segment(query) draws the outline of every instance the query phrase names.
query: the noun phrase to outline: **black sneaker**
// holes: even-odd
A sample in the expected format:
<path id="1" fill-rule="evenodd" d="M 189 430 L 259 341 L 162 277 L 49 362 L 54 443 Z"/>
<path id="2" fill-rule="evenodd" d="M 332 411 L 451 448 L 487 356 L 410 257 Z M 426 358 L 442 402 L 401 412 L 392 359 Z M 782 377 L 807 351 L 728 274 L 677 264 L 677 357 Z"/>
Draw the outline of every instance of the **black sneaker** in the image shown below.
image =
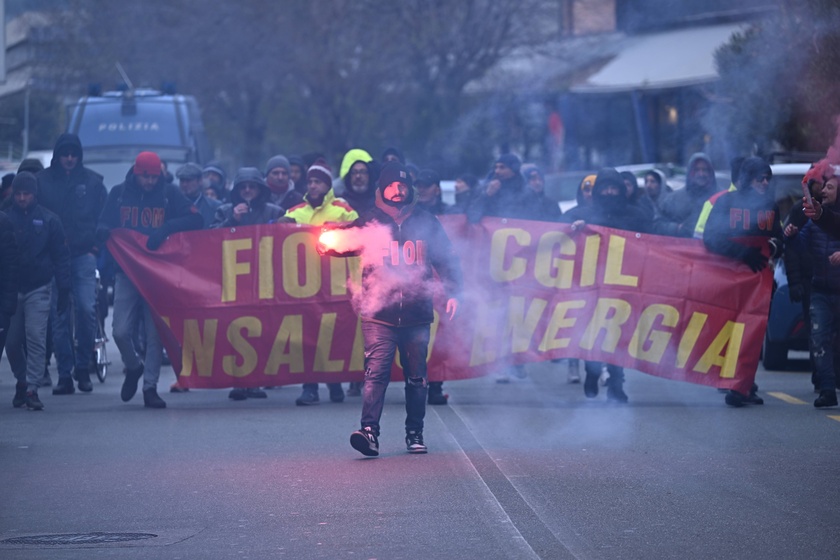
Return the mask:
<path id="1" fill-rule="evenodd" d="M 305 406 L 318 405 L 320 401 L 318 393 L 308 392 L 310 391 L 304 391 L 301 395 L 295 402 L 297 406 Z"/>
<path id="2" fill-rule="evenodd" d="M 79 390 L 83 392 L 93 392 L 93 386 L 91 382 L 89 372 L 87 371 L 77 371 L 75 376 Z"/>
<path id="3" fill-rule="evenodd" d="M 342 403 L 345 398 L 345 394 L 341 384 L 328 384 L 329 393 L 330 397 L 330 401 L 334 403 Z"/>
<path id="4" fill-rule="evenodd" d="M 158 394 L 155 387 L 148 389 L 144 389 L 143 391 L 144 407 L 149 408 L 161 409 L 166 408 L 166 404 L 163 400 Z"/>
<path id="5" fill-rule="evenodd" d="M 405 440 L 408 452 L 414 454 L 422 454 L 427 453 L 427 448 L 424 443 L 422 431 L 407 431 Z"/>
<path id="6" fill-rule="evenodd" d="M 233 388 L 229 393 L 228 398 L 237 401 L 247 400 L 248 396 L 245 388 Z"/>
<path id="7" fill-rule="evenodd" d="M 814 408 L 820 408 L 833 407 L 838 405 L 837 395 L 835 390 L 821 390 L 819 396 L 814 402 Z"/>
<path id="8" fill-rule="evenodd" d="M 75 393 L 75 388 L 72 377 L 67 377 L 65 378 L 59 378 L 59 380 L 55 387 L 51 390 L 53 395 L 67 395 Z"/>
<path id="9" fill-rule="evenodd" d="M 628 397 L 624 391 L 622 387 L 616 387 L 608 386 L 607 391 L 607 400 L 613 402 L 624 404 L 628 403 Z"/>
<path id="10" fill-rule="evenodd" d="M 142 364 L 134 370 L 126 370 L 125 377 L 121 389 L 121 398 L 123 402 L 127 402 L 131 400 L 137 392 L 138 382 L 142 376 L 144 368 Z"/>
<path id="11" fill-rule="evenodd" d="M 44 375 L 42 379 L 39 383 L 39 387 L 51 387 L 53 384 L 50 374 L 48 369 L 45 369 Z"/>
<path id="12" fill-rule="evenodd" d="M 39 411 L 44 410 L 44 405 L 39 399 L 37 391 L 32 390 L 26 392 L 25 399 L 25 405 L 28 410 Z"/>
<path id="13" fill-rule="evenodd" d="M 363 386 L 363 382 L 350 382 L 348 389 L 346 392 L 346 396 L 351 397 L 356 397 L 361 396 L 361 390 Z"/>
<path id="14" fill-rule="evenodd" d="M 268 396 L 266 392 L 258 388 L 246 388 L 245 391 L 247 398 L 265 399 Z"/>
<path id="15" fill-rule="evenodd" d="M 364 455 L 373 457 L 379 455 L 378 438 L 371 427 L 365 427 L 352 433 L 350 437 L 350 442 L 352 447 Z"/>
<path id="16" fill-rule="evenodd" d="M 442 389 L 438 389 L 440 390 L 434 391 L 430 390 L 428 394 L 427 401 L 429 405 L 448 405 L 448 395 L 445 395 L 442 391 Z"/>
<path id="17" fill-rule="evenodd" d="M 16 383 L 15 392 L 12 403 L 14 408 L 19 408 L 23 407 L 26 403 L 26 395 L 27 383 Z"/>
<path id="18" fill-rule="evenodd" d="M 733 390 L 729 390 L 725 396 L 725 403 L 730 406 L 735 408 L 742 407 L 746 404 L 746 397 L 740 393 Z"/>

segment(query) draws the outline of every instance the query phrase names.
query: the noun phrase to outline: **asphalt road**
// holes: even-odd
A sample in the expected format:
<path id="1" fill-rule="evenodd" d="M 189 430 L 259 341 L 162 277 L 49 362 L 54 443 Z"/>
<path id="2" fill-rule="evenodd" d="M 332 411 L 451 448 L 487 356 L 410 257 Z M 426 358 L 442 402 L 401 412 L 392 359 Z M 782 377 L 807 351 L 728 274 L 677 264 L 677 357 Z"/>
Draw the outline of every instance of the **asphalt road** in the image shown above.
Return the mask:
<path id="1" fill-rule="evenodd" d="M 169 395 L 172 370 L 164 371 L 159 390 L 169 406 L 164 410 L 143 409 L 141 395 L 126 405 L 119 400 L 122 367 L 114 349 L 111 376 L 92 393 L 58 397 L 42 388 L 43 413 L 11 408 L 14 383 L 5 357 L 0 366 L 0 559 L 261 559 L 265 558 L 448 559 L 740 559 L 744 558 L 833 559 L 840 557 L 840 409 L 816 411 L 807 373 L 759 371 L 758 381 L 767 404 L 731 410 L 716 390 L 628 372 L 629 405 L 607 404 L 603 395 L 588 401 L 579 385 L 566 384 L 566 364 L 531 364 L 528 378 L 503 385 L 490 378 L 446 383 L 450 406 L 429 407 L 426 424 L 427 455 L 407 455 L 402 441 L 404 413 L 401 386 L 392 385 L 384 412 L 380 458 L 366 459 L 349 447 L 349 433 L 358 426 L 360 399 L 349 398 L 342 404 L 329 404 L 324 386 L 320 407 L 295 407 L 299 386 L 270 390 L 268 399 L 233 402 L 222 389 Z M 25 536 L 37 544 L 14 544 Z"/>

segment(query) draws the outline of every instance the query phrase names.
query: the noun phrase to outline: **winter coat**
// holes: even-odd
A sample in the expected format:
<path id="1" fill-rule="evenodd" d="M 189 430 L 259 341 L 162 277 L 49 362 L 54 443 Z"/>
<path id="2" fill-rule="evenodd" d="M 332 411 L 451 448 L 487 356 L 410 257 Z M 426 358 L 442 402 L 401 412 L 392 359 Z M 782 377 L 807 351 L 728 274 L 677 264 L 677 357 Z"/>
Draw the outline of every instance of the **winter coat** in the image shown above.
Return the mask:
<path id="1" fill-rule="evenodd" d="M 727 192 L 718 199 L 711 210 L 703 235 L 704 243 L 709 251 L 722 255 L 741 260 L 745 258 L 749 248 L 746 244 L 736 241 L 737 238 L 758 237 L 768 239 L 772 238 L 781 239 L 782 232 L 778 208 L 769 194 L 761 194 L 751 188 L 747 187 L 735 191 Z"/>
<path id="2" fill-rule="evenodd" d="M 162 174 L 152 190 L 147 192 L 136 183 L 133 167 L 128 171 L 124 182 L 112 188 L 109 194 L 100 219 L 100 230 L 108 231 L 115 228 L 124 228 L 136 231 L 148 236 L 162 228 L 167 235 L 178 232 L 201 229 L 203 224 L 202 218 L 198 211 L 183 194 L 179 188 L 166 182 Z"/>
<path id="3" fill-rule="evenodd" d="M 532 219 L 540 213 L 540 202 L 535 197 L 529 196 L 522 176 L 518 173 L 511 178 L 501 181 L 501 187 L 492 197 L 486 194 L 487 184 L 482 185 L 471 201 L 466 213 L 471 223 L 478 223 L 483 217 L 488 216 L 522 219 Z"/>
<path id="4" fill-rule="evenodd" d="M 642 210 L 627 198 L 625 185 L 619 174 L 613 170 L 603 170 L 599 173 L 592 190 L 592 203 L 588 205 L 579 205 L 572 208 L 560 217 L 560 222 L 571 223 L 582 219 L 586 224 L 644 233 L 650 232 L 651 226 L 650 217 Z M 611 183 L 618 188 L 619 194 L 610 196 L 603 193 L 607 183 Z M 609 176 L 610 181 L 602 181 L 605 175 Z"/>
<path id="5" fill-rule="evenodd" d="M 692 237 L 705 202 L 719 190 L 713 174 L 707 186 L 702 187 L 693 181 L 694 169 L 699 161 L 703 160 L 711 166 L 710 160 L 702 154 L 695 154 L 689 162 L 686 186 L 661 198 L 654 224 L 654 232 L 661 235 L 681 237 Z"/>
<path id="6" fill-rule="evenodd" d="M 359 215 L 344 199 L 336 197 L 331 188 L 326 194 L 321 205 L 314 207 L 308 202 L 308 195 L 304 197 L 304 202 L 294 207 L 287 210 L 285 217 L 293 219 L 298 223 L 302 224 L 319 225 L 330 222 L 335 223 L 342 223 L 351 222 L 357 219 Z"/>
<path id="7" fill-rule="evenodd" d="M 799 234 L 800 246 L 806 251 L 811 268 L 810 284 L 813 289 L 836 294 L 840 294 L 840 266 L 834 266 L 828 260 L 831 255 L 840 251 L 840 238 L 829 234 L 810 221 L 801 229 Z M 834 204 L 833 209 L 840 210 L 840 206 Z"/>
<path id="8" fill-rule="evenodd" d="M 71 281 L 70 256 L 61 222 L 57 215 L 44 208 L 39 204 L 35 203 L 24 211 L 14 203 L 7 214 L 12 225 L 18 252 L 18 292 L 24 294 L 48 284 L 55 278 L 59 291 L 66 291 L 70 289 Z"/>
<path id="9" fill-rule="evenodd" d="M 65 148 L 74 147 L 81 156 L 82 147 L 77 135 L 66 133 L 60 136 L 56 142 L 50 167 L 37 173 L 38 185 L 38 203 L 58 216 L 61 221 L 72 257 L 92 252 L 96 243 L 95 234 L 98 220 L 107 197 L 107 193 L 102 176 L 84 167 L 82 156 L 74 169 L 68 175 L 61 165 L 58 154 Z"/>
<path id="10" fill-rule="evenodd" d="M 233 209 L 239 204 L 247 202 L 241 196 L 236 184 L 230 193 L 230 201 L 223 204 L 217 208 L 211 228 L 230 227 L 273 223 L 283 216 L 283 209 L 279 206 L 269 202 L 271 192 L 267 185 L 261 184 L 259 193 L 249 204 L 249 212 L 238 221 L 233 218 Z"/>
<path id="11" fill-rule="evenodd" d="M 201 192 L 196 199 L 190 201 L 202 217 L 203 221 L 203 228 L 206 229 L 214 222 L 216 210 L 223 204 L 220 201 L 208 198 Z"/>
<path id="12" fill-rule="evenodd" d="M 280 195 L 272 192 L 269 201 L 270 202 L 281 208 L 283 213 L 288 209 L 303 202 L 303 195 L 294 189 L 294 185 L 290 181 L 288 190 L 284 194 Z"/>
<path id="13" fill-rule="evenodd" d="M 462 275 L 459 261 L 451 243 L 437 217 L 415 204 L 413 195 L 409 202 L 400 209 L 388 205 L 381 199 L 381 190 L 376 189 L 376 205 L 365 213 L 350 226 L 342 229 L 347 230 L 364 227 L 374 223 L 382 224 L 390 229 L 392 241 L 381 253 L 381 258 L 367 263 L 362 273 L 362 286 L 360 298 L 354 299 L 360 319 L 396 327 L 418 326 L 434 322 L 433 297 L 438 285 L 434 278 L 434 272 L 438 275 L 448 298 L 457 298 L 462 288 Z"/>
<path id="14" fill-rule="evenodd" d="M 13 226 L 7 215 L 0 211 L 0 314 L 8 319 L 15 314 L 17 304 L 19 265 L 19 254 Z"/>

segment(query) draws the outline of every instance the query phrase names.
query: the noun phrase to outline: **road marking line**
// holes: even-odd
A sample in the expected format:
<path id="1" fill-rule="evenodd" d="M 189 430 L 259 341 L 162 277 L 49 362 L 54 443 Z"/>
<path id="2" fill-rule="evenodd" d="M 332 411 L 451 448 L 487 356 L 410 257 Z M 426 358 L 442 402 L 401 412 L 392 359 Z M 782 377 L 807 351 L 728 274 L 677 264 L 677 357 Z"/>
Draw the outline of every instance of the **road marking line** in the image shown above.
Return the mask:
<path id="1" fill-rule="evenodd" d="M 790 404 L 805 405 L 809 403 L 789 395 L 785 393 L 779 392 L 768 392 L 767 394 Z"/>
<path id="2" fill-rule="evenodd" d="M 828 415 L 827 417 L 833 420 L 840 422 L 840 415 Z"/>

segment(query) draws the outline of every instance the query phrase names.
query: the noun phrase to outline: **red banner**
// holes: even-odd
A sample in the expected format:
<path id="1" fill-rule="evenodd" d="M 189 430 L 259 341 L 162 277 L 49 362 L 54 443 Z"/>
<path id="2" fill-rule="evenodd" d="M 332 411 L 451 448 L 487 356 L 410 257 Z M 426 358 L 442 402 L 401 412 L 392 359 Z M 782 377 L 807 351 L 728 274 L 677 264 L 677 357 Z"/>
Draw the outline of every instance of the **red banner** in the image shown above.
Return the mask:
<path id="1" fill-rule="evenodd" d="M 573 232 L 568 225 L 488 218 L 479 225 L 469 225 L 463 216 L 446 216 L 441 219 L 461 258 L 465 285 L 457 315 L 450 323 L 444 315 L 444 300 L 437 302 L 429 359 L 430 380 L 453 380 L 479 376 L 515 364 L 565 357 L 609 362 L 663 377 L 748 392 L 754 378 L 766 325 L 772 280 L 769 268 L 756 275 L 740 262 L 709 254 L 701 242 L 595 227 Z M 127 230 L 114 230 L 107 247 L 159 316 L 162 336 L 182 384 L 189 387 L 272 386 L 312 381 L 329 382 L 361 380 L 365 360 L 360 325 L 351 305 L 351 290 L 360 281 L 359 258 L 320 257 L 314 248 L 321 228 L 279 224 L 189 232 L 171 236 L 158 251 L 145 250 L 145 237 Z"/>

